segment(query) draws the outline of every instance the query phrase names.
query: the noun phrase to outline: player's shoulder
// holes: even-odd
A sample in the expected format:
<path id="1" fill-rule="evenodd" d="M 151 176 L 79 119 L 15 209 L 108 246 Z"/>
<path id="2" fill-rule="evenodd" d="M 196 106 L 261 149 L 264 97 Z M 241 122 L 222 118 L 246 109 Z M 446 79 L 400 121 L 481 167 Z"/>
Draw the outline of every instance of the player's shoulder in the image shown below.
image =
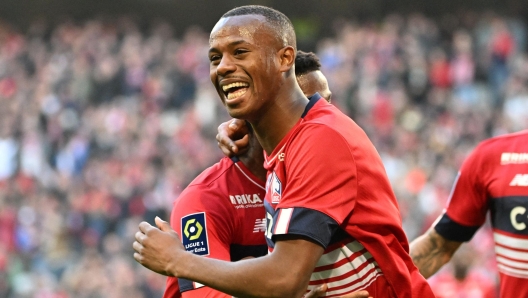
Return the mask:
<path id="1" fill-rule="evenodd" d="M 192 182 L 188 185 L 174 201 L 171 216 L 171 224 L 178 222 L 183 218 L 193 214 L 206 213 L 210 216 L 218 216 L 228 218 L 231 216 L 232 205 L 230 202 L 227 189 L 227 176 L 229 176 L 229 163 L 233 164 L 227 157 L 227 160 L 224 159 L 204 171 Z"/>
<path id="2" fill-rule="evenodd" d="M 303 156 L 307 154 L 314 153 L 312 156 L 328 159 L 346 158 L 352 161 L 359 157 L 363 160 L 374 158 L 378 155 L 376 150 L 364 130 L 356 124 L 353 120 L 331 104 L 319 97 L 314 104 L 312 98 L 302 117 L 300 124 L 296 126 L 295 130 L 288 138 L 286 149 L 289 153 L 299 154 Z"/>
<path id="3" fill-rule="evenodd" d="M 228 177 L 233 173 L 232 168 L 234 165 L 234 161 L 229 158 L 224 157 L 217 163 L 206 169 L 195 178 L 182 192 L 174 202 L 174 206 L 181 205 L 187 205 L 191 202 L 201 202 L 204 197 L 220 197 L 226 192 Z"/>
<path id="4" fill-rule="evenodd" d="M 336 156 L 337 152 L 347 152 L 351 153 L 353 150 L 351 144 L 343 133 L 333 127 L 321 122 L 305 122 L 292 137 L 285 147 L 286 154 L 299 154 L 304 157 L 308 154 L 313 157 L 319 156 L 326 158 L 327 154 L 320 154 L 331 152 Z"/>
<path id="5" fill-rule="evenodd" d="M 229 174 L 229 172 L 233 167 L 235 162 L 231 159 L 227 157 L 223 157 L 220 161 L 209 167 L 199 174 L 196 178 L 192 180 L 188 187 L 197 188 L 208 188 L 215 184 L 222 183 L 223 179 L 222 178 Z"/>
<path id="6" fill-rule="evenodd" d="M 356 123 L 353 120 L 333 105 L 327 102 L 319 96 L 315 98 L 311 98 L 310 102 L 307 107 L 302 117 L 306 123 L 318 123 L 322 124 L 324 123 L 332 125 L 336 124 L 348 126 Z"/>
<path id="7" fill-rule="evenodd" d="M 332 106 L 325 106 L 324 111 L 305 120 L 299 133 L 301 135 L 306 139 L 315 140 L 320 144 L 324 144 L 333 150 L 344 149 L 354 151 L 359 148 L 364 149 L 367 147 L 373 149 L 372 143 L 363 129 L 357 125 L 354 121 L 336 108 Z"/>
<path id="8" fill-rule="evenodd" d="M 497 151 L 503 150 L 511 147 L 517 145 L 522 146 L 523 144 L 525 148 L 528 148 L 528 130 L 524 130 L 522 131 L 496 136 L 485 140 L 480 143 L 475 150 L 484 152 Z"/>
<path id="9" fill-rule="evenodd" d="M 492 145 L 492 144 L 501 143 L 506 143 L 518 140 L 518 139 L 525 140 L 523 139 L 528 139 L 528 129 L 520 131 L 496 136 L 495 136 L 481 142 L 481 144 Z"/>
<path id="10" fill-rule="evenodd" d="M 367 137 L 361 127 L 358 126 L 356 122 L 333 105 L 327 102 L 323 99 L 319 97 L 313 105 L 303 116 L 303 121 L 302 126 L 306 129 L 314 129 L 324 135 L 327 132 L 331 132 L 329 136 L 335 136 L 334 133 L 344 136 L 345 138 L 350 134 L 359 135 L 362 137 Z"/>

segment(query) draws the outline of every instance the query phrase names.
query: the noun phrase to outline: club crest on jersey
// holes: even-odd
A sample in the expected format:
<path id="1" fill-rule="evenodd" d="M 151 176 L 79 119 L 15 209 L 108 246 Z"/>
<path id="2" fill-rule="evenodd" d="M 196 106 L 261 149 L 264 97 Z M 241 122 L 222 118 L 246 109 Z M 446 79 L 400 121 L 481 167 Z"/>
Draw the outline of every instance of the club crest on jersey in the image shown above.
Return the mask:
<path id="1" fill-rule="evenodd" d="M 282 195 L 282 184 L 275 172 L 273 172 L 270 178 L 270 188 L 269 190 L 271 194 L 271 201 L 274 205 L 280 202 Z"/>
<path id="2" fill-rule="evenodd" d="M 207 231 L 206 222 L 206 216 L 205 212 L 200 212 L 202 213 L 197 213 L 188 215 L 181 218 L 181 235 L 182 243 L 185 249 L 195 254 L 204 256 L 209 255 L 209 251 Z"/>

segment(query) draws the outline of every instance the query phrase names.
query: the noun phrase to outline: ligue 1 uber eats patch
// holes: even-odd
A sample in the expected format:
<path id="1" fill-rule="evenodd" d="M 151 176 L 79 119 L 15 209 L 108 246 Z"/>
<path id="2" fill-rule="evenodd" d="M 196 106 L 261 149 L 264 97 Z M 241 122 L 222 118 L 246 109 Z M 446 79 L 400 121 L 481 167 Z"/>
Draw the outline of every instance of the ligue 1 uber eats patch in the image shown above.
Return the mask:
<path id="1" fill-rule="evenodd" d="M 204 212 L 192 214 L 186 216 L 181 219 L 181 225 L 182 233 L 181 231 L 182 242 L 186 250 L 198 255 L 202 255 L 204 256 L 209 255 L 209 251 L 207 231 L 206 226 L 206 216 Z"/>

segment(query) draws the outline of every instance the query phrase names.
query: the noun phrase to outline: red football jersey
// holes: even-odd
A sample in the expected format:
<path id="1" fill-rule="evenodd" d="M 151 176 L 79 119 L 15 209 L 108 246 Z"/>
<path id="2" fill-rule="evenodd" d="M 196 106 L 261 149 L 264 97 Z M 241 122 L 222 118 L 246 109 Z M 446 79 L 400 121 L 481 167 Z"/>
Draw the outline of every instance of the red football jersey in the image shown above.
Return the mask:
<path id="1" fill-rule="evenodd" d="M 257 257 L 267 254 L 267 248 L 264 234 L 265 226 L 263 202 L 265 193 L 263 182 L 252 174 L 243 164 L 235 158 L 233 160 L 226 157 L 216 164 L 202 172 L 181 194 L 175 201 L 171 217 L 171 226 L 179 235 L 186 250 L 203 256 L 226 261 L 237 261 L 248 256 Z M 183 298 L 232 298 L 230 296 L 189 280 L 168 277 L 164 298 L 180 297 L 180 291 Z"/>
<path id="2" fill-rule="evenodd" d="M 520 132 L 492 138 L 481 143 L 463 163 L 449 199 L 446 211 L 435 226 L 435 230 L 441 235 L 447 239 L 461 242 L 470 240 L 478 229 L 485 221 L 489 209 L 494 233 L 496 255 L 500 277 L 501 298 L 518 297 L 528 297 L 528 130 Z"/>
<path id="3" fill-rule="evenodd" d="M 399 208 L 378 153 L 362 129 L 349 118 L 316 94 L 311 99 L 302 117 L 270 155 L 266 157 L 265 166 L 268 171 L 265 202 L 267 225 L 266 235 L 269 249 L 273 250 L 276 235 L 294 234 L 308 237 L 325 248 L 325 252 L 317 264 L 310 281 L 310 289 L 324 283 L 328 284 L 327 297 L 334 297 L 365 289 L 374 297 L 434 297 L 430 287 L 414 265 L 408 253 L 408 241 L 402 228 Z"/>

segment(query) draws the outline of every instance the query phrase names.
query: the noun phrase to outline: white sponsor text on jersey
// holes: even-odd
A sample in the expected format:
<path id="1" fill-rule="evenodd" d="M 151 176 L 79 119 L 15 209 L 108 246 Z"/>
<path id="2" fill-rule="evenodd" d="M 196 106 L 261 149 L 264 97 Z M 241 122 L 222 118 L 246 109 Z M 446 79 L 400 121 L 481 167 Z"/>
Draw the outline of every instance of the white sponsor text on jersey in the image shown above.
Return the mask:
<path id="1" fill-rule="evenodd" d="M 244 208 L 261 207 L 263 206 L 263 202 L 261 198 L 260 198 L 258 194 L 242 194 L 240 195 L 229 195 L 230 200 L 233 205 L 235 205 L 235 208 Z"/>
<path id="2" fill-rule="evenodd" d="M 528 153 L 524 152 L 519 153 L 513 152 L 503 152 L 501 156 L 501 163 L 502 165 L 511 164 L 523 164 L 528 163 Z"/>

